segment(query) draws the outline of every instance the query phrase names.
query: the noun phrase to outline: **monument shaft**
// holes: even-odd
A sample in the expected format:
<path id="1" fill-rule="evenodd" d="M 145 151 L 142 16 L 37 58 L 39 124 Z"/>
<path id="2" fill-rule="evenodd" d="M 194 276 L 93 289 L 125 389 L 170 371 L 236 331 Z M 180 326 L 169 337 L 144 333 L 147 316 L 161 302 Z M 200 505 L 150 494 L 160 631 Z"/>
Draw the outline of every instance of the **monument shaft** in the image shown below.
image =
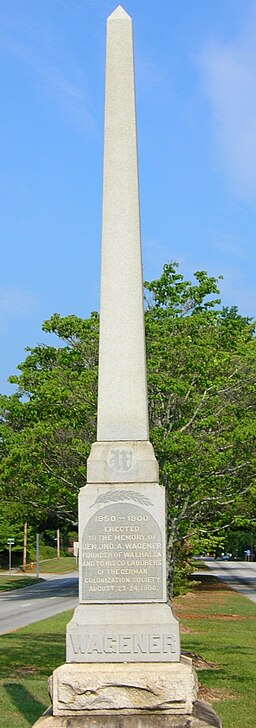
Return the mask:
<path id="1" fill-rule="evenodd" d="M 99 373 L 98 408 L 98 426 L 97 437 L 98 441 L 148 440 L 148 419 L 145 348 L 143 292 L 141 252 L 137 148 L 132 21 L 120 5 L 108 19 L 107 32 L 104 169 L 102 247 Z"/>

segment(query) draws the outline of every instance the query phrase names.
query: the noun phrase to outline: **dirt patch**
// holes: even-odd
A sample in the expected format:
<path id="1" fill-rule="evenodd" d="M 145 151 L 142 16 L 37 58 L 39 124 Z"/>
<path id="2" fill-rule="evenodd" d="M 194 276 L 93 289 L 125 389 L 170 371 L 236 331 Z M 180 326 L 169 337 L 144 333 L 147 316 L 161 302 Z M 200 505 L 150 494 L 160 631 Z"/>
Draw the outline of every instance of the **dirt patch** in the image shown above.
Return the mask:
<path id="1" fill-rule="evenodd" d="M 251 615 L 247 616 L 234 614 L 208 614 L 197 612 L 199 613 L 187 612 L 188 613 L 183 612 L 180 616 L 181 619 L 196 620 L 207 620 L 230 621 L 256 621 L 256 615 Z"/>
<path id="2" fill-rule="evenodd" d="M 199 685 L 198 696 L 199 699 L 208 702 L 224 700 L 233 700 L 237 699 L 237 696 L 226 691 L 221 689 L 215 688 L 209 688 L 203 685 Z"/>
<path id="3" fill-rule="evenodd" d="M 180 624 L 180 631 L 182 634 L 186 634 L 190 633 L 194 634 L 198 634 L 198 632 L 187 626 L 183 625 Z"/>
<path id="4" fill-rule="evenodd" d="M 232 614 L 228 615 L 224 614 L 225 615 L 211 615 L 214 616 L 214 619 L 221 620 L 227 620 L 246 621 L 254 621 L 256 620 L 256 616 L 254 615 L 242 615 Z"/>
<path id="5" fill-rule="evenodd" d="M 15 672 L 17 674 L 23 675 L 28 674 L 33 674 L 37 672 L 38 670 L 38 668 L 34 666 L 23 666 L 25 667 L 17 668 Z"/>
<path id="6" fill-rule="evenodd" d="M 197 671 L 209 669 L 212 670 L 217 670 L 221 667 L 219 663 L 211 662 L 212 661 L 207 661 L 203 658 L 201 656 L 189 651 L 183 650 L 182 649 L 182 654 L 192 659 L 193 665 Z"/>
<path id="7" fill-rule="evenodd" d="M 218 595 L 213 596 L 215 597 L 209 597 L 208 599 L 204 596 L 197 596 L 197 600 L 196 605 L 194 599 L 193 601 L 189 599 L 182 603 L 180 602 L 175 602 L 175 611 L 181 613 L 185 610 L 187 611 L 191 609 L 191 610 L 203 608 L 206 604 L 208 606 L 212 604 L 216 607 L 226 606 L 227 602 L 225 597 Z"/>

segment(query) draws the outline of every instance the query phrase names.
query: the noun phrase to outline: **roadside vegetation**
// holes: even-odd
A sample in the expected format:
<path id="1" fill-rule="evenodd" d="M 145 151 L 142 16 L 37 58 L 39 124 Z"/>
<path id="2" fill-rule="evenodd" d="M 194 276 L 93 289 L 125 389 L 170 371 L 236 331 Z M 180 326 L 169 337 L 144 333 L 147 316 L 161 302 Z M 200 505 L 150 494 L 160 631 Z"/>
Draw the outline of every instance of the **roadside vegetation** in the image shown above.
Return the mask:
<path id="1" fill-rule="evenodd" d="M 223 723 L 223 728 L 246 728 L 254 726 L 256 710 L 255 682 L 256 676 L 256 605 L 233 591 L 213 577 L 205 574 L 195 588 L 191 588 L 189 593 L 174 600 L 174 609 L 181 622 L 182 649 L 191 656 L 197 669 L 200 686 L 199 697 L 213 704 Z M 0 694 L 0 728 L 28 728 L 40 717 L 49 704 L 47 688 L 47 678 L 55 668 L 65 662 L 65 633 L 66 625 L 72 615 L 70 611 L 1 637 Z"/>
<path id="2" fill-rule="evenodd" d="M 19 574 L 13 575 L 0 574 L 0 592 L 8 591 L 12 591 L 18 589 L 33 585 L 43 580 L 36 577 Z"/>
<path id="3" fill-rule="evenodd" d="M 16 573 L 8 574 L 0 572 L 0 592 L 14 590 L 18 588 L 23 588 L 27 586 L 30 586 L 38 582 L 44 580 L 35 576 L 36 565 L 33 562 L 31 571 L 31 567 L 27 567 L 27 573 L 23 573 L 20 571 Z M 76 559 L 73 557 L 60 557 L 59 559 L 55 558 L 48 559 L 39 563 L 39 575 L 44 574 L 67 574 L 76 570 L 77 566 Z"/>
<path id="4" fill-rule="evenodd" d="M 256 605 L 207 573 L 200 577 L 200 584 L 185 595 L 175 599 L 175 611 L 181 622 L 182 640 L 183 649 L 192 656 L 197 669 L 200 688 L 198 697 L 212 703 L 223 723 L 223 728 L 246 728 L 254 726 L 256 711 L 256 695 L 255 691 L 256 669 Z"/>
<path id="5" fill-rule="evenodd" d="M 40 568 L 39 570 L 40 574 L 50 573 L 53 574 L 65 574 L 77 570 L 77 563 L 75 557 L 69 556 L 64 557 L 60 557 L 59 559 L 55 558 L 47 559 L 41 562 L 40 563 Z"/>
<path id="6" fill-rule="evenodd" d="M 176 263 L 164 265 L 161 278 L 145 283 L 146 301 L 145 317 L 150 428 L 150 436 L 160 468 L 160 482 L 165 486 L 168 506 L 167 547 L 170 592 L 172 591 L 174 567 L 179 564 L 179 582 L 183 564 L 185 579 L 190 555 L 231 553 L 243 559 L 245 548 L 254 549 L 255 525 L 255 411 L 255 369 L 256 349 L 255 326 L 251 319 L 240 315 L 236 306 L 222 307 L 219 293 L 219 280 L 203 271 L 197 271 L 193 282 L 185 280 Z M 86 484 L 86 462 L 92 442 L 96 439 L 99 315 L 94 312 L 86 321 L 73 315 L 65 317 L 55 314 L 43 324 L 43 331 L 54 336 L 53 345 L 38 344 L 35 348 L 27 348 L 26 360 L 18 366 L 19 374 L 9 377 L 16 391 L 10 396 L 0 395 L 0 562 L 8 563 L 7 537 L 14 538 L 13 559 L 22 564 L 23 530 L 27 523 L 27 563 L 35 560 L 35 532 L 41 533 L 40 560 L 56 555 L 56 531 L 61 533 L 61 550 L 69 549 L 77 538 L 77 504 L 79 489 Z M 47 547 L 52 553 L 42 553 Z"/>

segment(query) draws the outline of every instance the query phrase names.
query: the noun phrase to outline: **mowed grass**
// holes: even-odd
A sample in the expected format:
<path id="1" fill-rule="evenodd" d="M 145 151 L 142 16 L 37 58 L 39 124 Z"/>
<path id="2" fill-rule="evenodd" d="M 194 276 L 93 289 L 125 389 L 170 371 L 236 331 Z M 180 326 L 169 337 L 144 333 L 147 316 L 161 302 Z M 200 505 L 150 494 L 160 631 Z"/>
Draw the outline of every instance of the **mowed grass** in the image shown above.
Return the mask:
<path id="1" fill-rule="evenodd" d="M 181 621 L 182 631 L 182 649 L 200 656 L 203 661 L 196 660 L 201 668 L 198 673 L 200 688 L 199 697 L 212 703 L 223 723 L 223 728 L 253 728 L 256 724 L 256 604 L 230 589 L 215 578 L 206 574 L 200 578 L 202 584 L 184 596 L 175 599 L 175 612 Z"/>
<path id="2" fill-rule="evenodd" d="M 18 573 L 9 575 L 0 573 L 0 592 L 4 591 L 8 591 L 29 586 L 43 580 L 35 576 L 36 565 L 34 563 L 33 572 L 28 565 L 27 570 L 28 574 Z M 77 568 L 76 558 L 72 556 L 68 557 L 61 557 L 60 559 L 54 558 L 48 559 L 40 562 L 39 574 L 41 575 L 49 573 L 56 574 L 66 574 L 76 570 Z"/>
<path id="3" fill-rule="evenodd" d="M 212 577 L 205 575 L 202 579 L 202 584 L 186 595 L 175 599 L 175 611 L 181 620 L 183 649 L 200 656 L 199 666 L 204 668 L 198 674 L 203 699 L 209 699 L 214 705 L 216 711 L 223 721 L 223 728 L 253 728 L 255 724 L 256 705 L 255 700 L 256 656 L 255 650 L 256 634 L 256 606 L 248 600 L 232 591 Z M 66 623 L 70 620 L 72 612 L 67 612 L 1 637 L 0 688 L 0 728 L 24 728 L 33 724 L 49 704 L 47 688 L 47 678 L 57 666 L 65 662 L 65 633 Z"/>
<path id="4" fill-rule="evenodd" d="M 39 578 L 28 576 L 20 574 L 14 575 L 10 575 L 0 574 L 0 592 L 7 591 L 11 591 L 18 588 L 23 588 L 27 586 L 30 586 L 44 580 Z"/>
<path id="5" fill-rule="evenodd" d="M 54 669 L 65 661 L 65 634 L 66 624 L 70 619 L 73 612 L 69 611 L 58 615 L 54 617 L 34 624 L 7 635 L 1 635 L 0 686 L 0 728 L 24 728 L 32 725 L 43 713 L 50 704 L 47 686 L 49 677 Z"/>
<path id="6" fill-rule="evenodd" d="M 49 573 L 64 574 L 76 570 L 77 566 L 76 562 L 76 558 L 72 556 L 60 557 L 60 559 L 54 558 L 48 559 L 40 562 L 40 566 L 39 570 L 40 574 Z M 34 564 L 34 570 L 36 568 Z"/>

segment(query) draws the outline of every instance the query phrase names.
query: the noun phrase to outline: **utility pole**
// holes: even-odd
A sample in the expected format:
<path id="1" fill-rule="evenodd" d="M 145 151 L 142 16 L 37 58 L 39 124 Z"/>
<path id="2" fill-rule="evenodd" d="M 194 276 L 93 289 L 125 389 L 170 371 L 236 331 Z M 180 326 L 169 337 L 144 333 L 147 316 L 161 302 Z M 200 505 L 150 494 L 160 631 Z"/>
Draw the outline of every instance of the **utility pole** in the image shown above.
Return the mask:
<path id="1" fill-rule="evenodd" d="M 40 558 L 39 551 L 39 540 L 40 534 L 38 533 L 36 533 L 36 576 L 39 577 L 39 556 Z"/>
<path id="2" fill-rule="evenodd" d="M 13 538 L 9 538 L 7 541 L 9 549 L 9 574 L 11 574 L 12 554 L 12 546 L 15 542 L 15 539 Z"/>
<path id="3" fill-rule="evenodd" d="M 27 522 L 25 522 L 24 525 L 24 533 L 23 552 L 23 563 L 22 570 L 25 574 L 26 570 L 27 560 Z"/>
<path id="4" fill-rule="evenodd" d="M 57 559 L 60 559 L 60 531 L 58 527 L 57 532 Z"/>

